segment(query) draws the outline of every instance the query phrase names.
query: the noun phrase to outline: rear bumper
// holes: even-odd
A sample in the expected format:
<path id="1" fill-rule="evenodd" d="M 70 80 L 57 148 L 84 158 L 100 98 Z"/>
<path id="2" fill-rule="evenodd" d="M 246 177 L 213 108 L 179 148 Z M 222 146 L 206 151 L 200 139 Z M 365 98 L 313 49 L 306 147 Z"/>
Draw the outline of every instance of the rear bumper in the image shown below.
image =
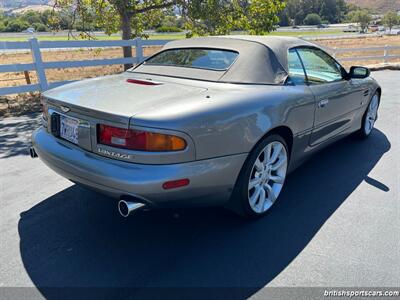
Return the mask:
<path id="1" fill-rule="evenodd" d="M 131 196 L 139 198 L 145 203 L 156 206 L 171 205 L 220 205 L 228 201 L 241 168 L 248 154 L 242 154 L 185 163 L 164 165 L 149 165 L 130 163 L 106 158 L 84 150 L 69 143 L 60 140 L 47 133 L 44 129 L 40 128 L 33 133 L 32 138 L 33 146 L 41 160 L 52 169 L 64 177 L 109 195 L 115 198 L 120 198 L 124 196 Z M 164 191 L 162 184 L 167 181 L 180 179 L 187 178 L 191 181 L 188 186 Z"/>

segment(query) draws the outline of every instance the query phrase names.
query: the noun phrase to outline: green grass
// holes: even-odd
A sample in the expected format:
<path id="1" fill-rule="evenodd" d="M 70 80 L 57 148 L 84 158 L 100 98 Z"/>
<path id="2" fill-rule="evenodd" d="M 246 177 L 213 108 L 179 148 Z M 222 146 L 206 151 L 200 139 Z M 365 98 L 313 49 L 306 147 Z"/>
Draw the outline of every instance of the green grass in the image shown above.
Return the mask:
<path id="1" fill-rule="evenodd" d="M 278 36 L 292 36 L 296 37 L 301 36 L 315 36 L 334 35 L 338 35 L 343 34 L 343 31 L 341 30 L 327 30 L 325 31 L 282 31 L 276 31 L 269 33 L 269 35 Z"/>
<path id="2" fill-rule="evenodd" d="M 150 39 L 154 40 L 155 39 L 159 40 L 162 39 L 172 40 L 185 38 L 185 34 L 155 34 L 150 36 L 149 40 Z M 55 41 L 63 41 L 68 40 L 68 36 L 53 36 L 48 35 L 44 36 L 36 36 L 38 40 Z M 0 37 L 0 41 L 25 41 L 29 39 L 31 37 L 20 37 L 16 36 L 18 37 Z M 121 37 L 117 36 L 98 36 L 97 39 L 100 40 L 121 40 Z M 75 39 L 79 39 L 81 38 L 75 37 Z M 73 41 L 73 38 L 69 39 Z"/>
<path id="3" fill-rule="evenodd" d="M 276 36 L 316 36 L 321 35 L 319 36 L 330 35 L 338 35 L 344 33 L 340 30 L 330 30 L 328 31 L 289 31 L 285 32 L 283 31 L 275 31 L 270 33 L 269 35 Z M 175 34 L 151 34 L 149 38 L 153 40 L 158 39 L 169 39 L 173 40 L 186 38 L 184 33 L 177 33 Z M 37 36 L 38 40 L 63 41 L 68 40 L 68 36 L 54 36 L 48 35 L 46 36 Z M 0 41 L 26 41 L 29 37 L 21 37 L 15 36 L 17 37 L 0 37 Z M 119 40 L 122 38 L 118 36 L 99 36 L 97 40 Z"/>

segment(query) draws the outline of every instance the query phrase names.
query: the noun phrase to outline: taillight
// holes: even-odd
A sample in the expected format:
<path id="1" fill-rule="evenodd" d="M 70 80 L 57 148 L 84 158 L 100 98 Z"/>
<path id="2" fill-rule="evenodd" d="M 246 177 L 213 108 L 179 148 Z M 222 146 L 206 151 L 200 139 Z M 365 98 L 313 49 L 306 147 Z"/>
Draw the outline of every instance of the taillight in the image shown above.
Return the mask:
<path id="1" fill-rule="evenodd" d="M 98 138 L 98 143 L 115 147 L 133 150 L 144 151 L 178 151 L 186 148 L 186 142 L 184 139 L 177 136 L 152 132 L 130 129 L 121 128 L 100 124 L 97 126 Z"/>

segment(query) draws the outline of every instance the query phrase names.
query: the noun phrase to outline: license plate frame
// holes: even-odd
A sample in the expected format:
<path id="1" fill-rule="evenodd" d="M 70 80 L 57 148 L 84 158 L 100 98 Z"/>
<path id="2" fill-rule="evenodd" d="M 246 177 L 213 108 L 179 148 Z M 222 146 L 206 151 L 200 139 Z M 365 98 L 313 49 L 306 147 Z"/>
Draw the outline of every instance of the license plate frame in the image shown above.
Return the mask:
<path id="1" fill-rule="evenodd" d="M 63 139 L 68 141 L 74 144 L 78 144 L 79 142 L 79 119 L 67 116 L 61 115 L 60 114 L 59 132 L 59 136 Z"/>

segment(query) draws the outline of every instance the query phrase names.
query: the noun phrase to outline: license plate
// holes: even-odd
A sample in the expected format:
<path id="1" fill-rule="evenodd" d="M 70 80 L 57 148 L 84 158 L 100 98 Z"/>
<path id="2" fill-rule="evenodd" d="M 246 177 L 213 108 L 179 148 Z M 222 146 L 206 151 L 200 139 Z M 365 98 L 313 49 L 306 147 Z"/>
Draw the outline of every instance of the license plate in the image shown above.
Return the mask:
<path id="1" fill-rule="evenodd" d="M 71 142 L 75 144 L 78 144 L 78 132 L 79 120 L 77 119 L 64 116 L 60 115 L 60 137 Z"/>

